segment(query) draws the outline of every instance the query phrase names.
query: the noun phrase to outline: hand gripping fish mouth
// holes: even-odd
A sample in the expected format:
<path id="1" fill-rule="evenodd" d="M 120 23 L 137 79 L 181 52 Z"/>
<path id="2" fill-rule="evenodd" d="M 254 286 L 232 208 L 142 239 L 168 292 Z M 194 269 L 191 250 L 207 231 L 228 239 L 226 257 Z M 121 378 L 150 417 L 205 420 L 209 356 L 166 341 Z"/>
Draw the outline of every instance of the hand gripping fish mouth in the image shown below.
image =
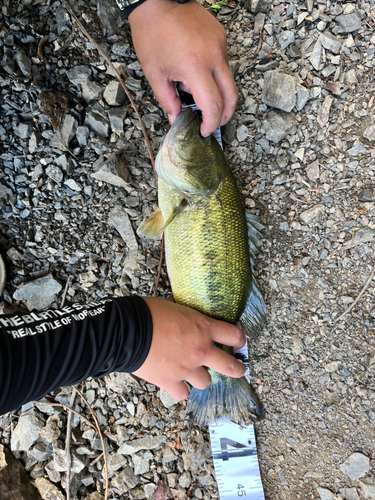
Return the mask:
<path id="1" fill-rule="evenodd" d="M 259 242 L 261 225 L 255 217 L 246 213 L 234 178 L 220 146 L 212 136 L 208 141 L 200 135 L 200 119 L 191 109 L 185 109 L 176 119 L 166 137 L 156 159 L 156 168 L 158 175 L 158 187 L 159 209 L 140 225 L 138 232 L 140 236 L 158 238 L 164 232 L 166 261 L 174 298 L 177 303 L 188 306 L 214 318 L 237 324 L 250 339 L 262 329 L 265 316 L 265 305 L 252 271 L 252 264 Z M 201 425 L 226 417 L 238 423 L 247 424 L 251 419 L 264 417 L 263 406 L 245 377 L 235 379 L 209 370 L 212 382 L 206 390 L 191 389 L 186 411 L 187 418 Z M 233 354 L 232 347 L 220 346 L 224 350 Z"/>

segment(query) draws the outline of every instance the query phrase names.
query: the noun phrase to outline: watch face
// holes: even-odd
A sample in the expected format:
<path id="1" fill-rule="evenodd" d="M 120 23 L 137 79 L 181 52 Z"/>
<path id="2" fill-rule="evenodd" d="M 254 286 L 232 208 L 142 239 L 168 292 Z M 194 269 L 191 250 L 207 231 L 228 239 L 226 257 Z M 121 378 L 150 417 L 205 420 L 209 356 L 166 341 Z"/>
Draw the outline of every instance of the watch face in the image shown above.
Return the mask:
<path id="1" fill-rule="evenodd" d="M 116 0 L 117 3 L 120 9 L 123 9 L 133 4 L 135 4 L 139 2 L 139 0 Z"/>

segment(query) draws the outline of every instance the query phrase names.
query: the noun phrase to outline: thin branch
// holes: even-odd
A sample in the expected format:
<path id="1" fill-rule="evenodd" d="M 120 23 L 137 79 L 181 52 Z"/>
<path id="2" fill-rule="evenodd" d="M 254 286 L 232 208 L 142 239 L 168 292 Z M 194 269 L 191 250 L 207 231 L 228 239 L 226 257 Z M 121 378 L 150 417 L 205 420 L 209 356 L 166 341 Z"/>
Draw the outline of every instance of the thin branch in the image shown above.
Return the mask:
<path id="1" fill-rule="evenodd" d="M 95 413 L 86 399 L 80 391 L 74 386 L 74 390 L 78 393 L 82 400 L 84 401 L 93 417 L 96 427 L 96 429 L 99 435 L 102 446 L 103 452 L 104 461 L 105 479 L 105 500 L 109 499 L 108 498 L 109 486 L 109 478 L 108 465 L 107 456 L 104 439 L 103 434 L 100 428 L 100 426 Z"/>
<path id="2" fill-rule="evenodd" d="M 155 165 L 154 158 L 151 146 L 143 121 L 141 117 L 134 101 L 131 94 L 125 84 L 123 79 L 107 55 L 92 37 L 80 21 L 68 1 L 69 0 L 64 0 L 65 6 L 78 25 L 80 29 L 88 39 L 95 47 L 102 56 L 106 61 L 111 68 L 122 87 L 128 98 L 135 112 L 140 123 L 146 144 L 147 148 L 149 152 L 151 162 L 155 177 L 157 180 L 157 174 L 155 169 Z"/>
<path id="3" fill-rule="evenodd" d="M 72 408 L 67 405 L 66 404 L 57 402 L 33 401 L 34 404 L 40 404 L 52 406 L 61 407 L 68 411 L 70 411 L 77 415 L 77 416 L 83 420 L 91 427 L 95 430 L 97 430 L 96 425 L 94 424 L 89 420 L 81 414 Z"/>
<path id="4" fill-rule="evenodd" d="M 70 444 L 71 440 L 71 426 L 73 413 L 70 409 L 68 412 L 67 427 L 66 434 L 65 451 L 67 467 L 66 476 L 65 486 L 66 494 L 66 500 L 70 500 L 70 484 L 71 462 Z M 76 391 L 73 391 L 71 396 L 70 405 L 73 408 L 76 395 Z M 64 302 L 64 296 L 63 299 Z M 63 302 L 62 305 L 63 307 Z"/>
<path id="5" fill-rule="evenodd" d="M 375 265 L 374 265 L 366 282 L 359 294 L 355 300 L 339 317 L 339 318 L 335 319 L 333 323 L 334 324 L 338 322 L 352 310 L 358 302 L 367 289 L 375 273 Z"/>
<path id="6" fill-rule="evenodd" d="M 71 276 L 69 276 L 66 283 L 63 295 L 61 302 L 61 308 L 63 307 L 65 302 L 68 289 L 71 280 Z M 73 404 L 70 405 L 73 406 Z M 74 401 L 74 398 L 73 399 Z"/>

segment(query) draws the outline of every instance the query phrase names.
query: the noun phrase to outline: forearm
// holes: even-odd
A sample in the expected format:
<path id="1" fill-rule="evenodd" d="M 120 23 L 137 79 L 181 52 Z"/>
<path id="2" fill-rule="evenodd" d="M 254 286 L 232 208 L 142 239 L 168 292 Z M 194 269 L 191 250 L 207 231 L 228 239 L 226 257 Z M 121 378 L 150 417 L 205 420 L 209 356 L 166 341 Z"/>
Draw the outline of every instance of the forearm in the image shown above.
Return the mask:
<path id="1" fill-rule="evenodd" d="M 0 414 L 10 411 L 31 400 L 38 399 L 51 391 L 63 386 L 75 384 L 89 377 L 98 378 L 114 371 L 134 372 L 144 363 L 150 349 L 152 333 L 152 321 L 148 306 L 140 297 L 125 297 L 111 300 L 107 299 L 84 306 L 76 304 L 57 310 L 51 310 L 40 313 L 16 314 L 0 316 Z"/>

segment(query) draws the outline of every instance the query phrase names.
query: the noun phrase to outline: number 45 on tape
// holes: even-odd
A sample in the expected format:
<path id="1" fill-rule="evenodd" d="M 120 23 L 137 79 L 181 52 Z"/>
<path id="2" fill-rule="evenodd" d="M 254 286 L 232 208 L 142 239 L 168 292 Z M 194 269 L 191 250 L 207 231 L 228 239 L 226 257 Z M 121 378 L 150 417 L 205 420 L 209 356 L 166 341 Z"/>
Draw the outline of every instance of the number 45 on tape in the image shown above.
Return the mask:
<path id="1" fill-rule="evenodd" d="M 242 427 L 228 420 L 223 420 L 209 426 L 215 473 L 221 500 L 234 500 L 244 496 L 244 500 L 264 500 L 264 493 L 259 469 L 254 429 L 253 425 Z"/>

